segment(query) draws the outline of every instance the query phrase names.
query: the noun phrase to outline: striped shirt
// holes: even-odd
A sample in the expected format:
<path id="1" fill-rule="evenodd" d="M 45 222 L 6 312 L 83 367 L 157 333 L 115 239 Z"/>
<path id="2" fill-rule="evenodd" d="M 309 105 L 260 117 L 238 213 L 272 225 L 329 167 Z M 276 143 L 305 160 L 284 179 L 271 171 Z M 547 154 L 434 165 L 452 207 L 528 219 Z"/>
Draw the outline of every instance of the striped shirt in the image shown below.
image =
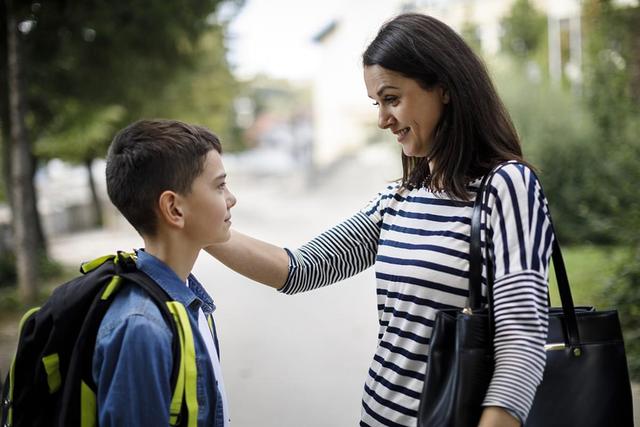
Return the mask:
<path id="1" fill-rule="evenodd" d="M 315 289 L 350 277 L 375 264 L 379 321 L 378 344 L 364 386 L 360 426 L 415 426 L 418 408 L 428 361 L 429 343 L 436 313 L 440 309 L 465 307 L 468 294 L 470 230 L 473 201 L 456 201 L 423 187 L 410 190 L 393 184 L 381 192 L 360 212 L 297 249 L 288 251 L 290 261 L 288 277 L 281 292 L 291 294 Z M 530 169 L 521 164 L 511 162 L 499 167 L 489 183 L 490 195 L 482 216 L 482 243 L 490 236 L 489 255 L 494 260 L 495 370 L 483 405 L 503 407 L 524 422 L 543 374 L 546 358 L 544 348 L 548 328 L 547 281 L 553 235 L 547 203 L 539 183 Z M 476 180 L 467 187 L 474 195 L 481 180 Z M 482 277 L 486 284 L 486 267 Z"/>

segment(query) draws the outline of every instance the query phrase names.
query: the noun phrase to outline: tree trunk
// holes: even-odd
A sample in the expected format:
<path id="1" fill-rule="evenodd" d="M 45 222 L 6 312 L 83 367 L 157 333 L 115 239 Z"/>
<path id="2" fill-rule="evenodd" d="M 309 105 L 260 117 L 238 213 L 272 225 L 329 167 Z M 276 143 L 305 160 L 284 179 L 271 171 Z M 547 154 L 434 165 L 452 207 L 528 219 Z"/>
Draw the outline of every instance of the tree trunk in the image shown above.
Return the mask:
<path id="1" fill-rule="evenodd" d="M 37 165 L 37 158 L 29 149 L 30 153 L 31 169 L 31 178 L 28 183 L 32 187 L 32 191 L 30 191 L 31 197 L 30 203 L 34 208 L 30 210 L 32 217 L 29 221 L 30 223 L 34 224 L 36 235 L 36 244 L 40 258 L 46 258 L 48 253 L 47 246 L 47 242 L 39 212 L 37 208 L 37 193 L 35 189 L 35 176 Z"/>
<path id="2" fill-rule="evenodd" d="M 30 147 L 26 130 L 24 96 L 22 81 L 23 77 L 20 60 L 20 39 L 15 15 L 9 2 L 7 13 L 7 68 L 11 148 L 11 174 L 10 189 L 12 196 L 12 213 L 19 295 L 24 302 L 32 302 L 37 296 L 38 260 L 37 231 L 33 218 L 37 215 L 35 200 L 33 181 L 33 166 Z"/>
<path id="3" fill-rule="evenodd" d="M 89 158 L 85 160 L 85 165 L 87 170 L 88 178 L 88 183 L 90 188 L 92 205 L 94 213 L 93 217 L 94 221 L 94 225 L 97 227 L 103 227 L 103 220 L 101 204 L 97 191 L 95 182 L 92 171 L 93 158 Z"/>
<path id="4" fill-rule="evenodd" d="M 0 119 L 1 125 L 0 144 L 1 148 L 0 157 L 2 161 L 0 168 L 2 172 L 0 179 L 2 182 L 4 193 L 6 197 L 6 201 L 10 207 L 11 205 L 10 179 L 11 173 L 10 161 L 11 155 L 11 147 L 9 126 L 8 101 L 6 86 L 2 84 L 3 90 L 0 94 L 2 98 L 0 100 L 1 104 Z"/>
<path id="5" fill-rule="evenodd" d="M 0 176 L 7 202 L 11 207 L 11 198 L 9 182 L 10 182 L 10 158 L 11 154 L 10 149 L 9 114 L 8 103 L 9 103 L 8 94 L 7 61 L 7 29 L 6 25 L 7 9 L 6 2 L 3 0 L 0 4 L 0 15 L 3 19 L 0 19 L 0 52 L 2 57 L 0 59 L 0 109 L 0 144 L 1 148 L 0 157 L 2 161 L 1 167 L 2 171 L 2 176 Z"/>

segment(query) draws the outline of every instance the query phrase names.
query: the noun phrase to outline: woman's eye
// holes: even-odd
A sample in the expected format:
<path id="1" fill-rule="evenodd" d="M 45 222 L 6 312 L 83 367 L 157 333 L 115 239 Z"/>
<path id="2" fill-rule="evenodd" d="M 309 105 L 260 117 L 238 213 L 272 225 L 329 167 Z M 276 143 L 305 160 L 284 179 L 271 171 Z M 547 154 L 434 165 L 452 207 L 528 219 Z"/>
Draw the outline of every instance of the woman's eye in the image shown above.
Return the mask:
<path id="1" fill-rule="evenodd" d="M 382 99 L 382 103 L 386 105 L 389 104 L 394 104 L 398 101 L 398 97 L 394 96 L 386 96 Z M 378 106 L 381 104 L 377 101 L 372 104 L 374 106 Z"/>

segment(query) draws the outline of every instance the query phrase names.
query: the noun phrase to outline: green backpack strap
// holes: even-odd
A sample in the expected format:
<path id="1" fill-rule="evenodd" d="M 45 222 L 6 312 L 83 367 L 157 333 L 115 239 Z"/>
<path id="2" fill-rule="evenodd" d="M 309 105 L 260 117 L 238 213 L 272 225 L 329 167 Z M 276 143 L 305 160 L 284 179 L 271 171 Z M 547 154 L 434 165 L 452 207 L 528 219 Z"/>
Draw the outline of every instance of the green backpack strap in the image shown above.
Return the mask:
<path id="1" fill-rule="evenodd" d="M 179 373 L 175 385 L 173 397 L 171 403 L 171 414 L 170 425 L 176 425 L 179 421 L 183 400 L 186 407 L 188 419 L 187 427 L 197 427 L 197 415 L 198 411 L 197 392 L 197 370 L 195 348 L 193 334 L 185 307 L 181 303 L 174 301 L 166 303 L 169 310 L 172 314 L 177 325 L 177 327 L 181 350 L 181 356 L 179 366 Z"/>
<path id="2" fill-rule="evenodd" d="M 169 326 L 174 337 L 172 345 L 173 359 L 172 379 L 173 391 L 170 408 L 170 426 L 179 426 L 197 427 L 198 404 L 197 399 L 197 371 L 195 345 L 193 333 L 186 309 L 183 304 L 173 300 L 150 278 L 146 274 L 137 270 L 120 273 L 120 276 L 125 280 L 134 282 L 145 290 L 156 303 Z"/>
<path id="3" fill-rule="evenodd" d="M 16 361 L 14 356 L 7 378 L 4 388 L 2 399 L 2 426 L 11 426 L 13 423 L 13 399 L 15 380 L 15 365 Z M 41 307 L 35 307 L 27 311 L 20 320 L 18 332 L 18 336 L 21 336 L 23 328 L 28 319 L 32 317 Z"/>
<path id="4" fill-rule="evenodd" d="M 82 263 L 80 267 L 80 273 L 86 274 L 97 269 L 99 267 L 106 262 L 114 259 L 117 256 L 114 254 L 102 256 L 90 261 Z"/>
<path id="5" fill-rule="evenodd" d="M 82 263 L 80 267 L 80 273 L 86 274 L 96 269 L 106 262 L 112 260 L 116 264 L 126 264 L 125 268 L 130 270 L 135 268 L 135 262 L 137 258 L 135 252 L 128 252 L 118 251 L 118 254 L 110 254 L 99 257 L 87 262 Z"/>

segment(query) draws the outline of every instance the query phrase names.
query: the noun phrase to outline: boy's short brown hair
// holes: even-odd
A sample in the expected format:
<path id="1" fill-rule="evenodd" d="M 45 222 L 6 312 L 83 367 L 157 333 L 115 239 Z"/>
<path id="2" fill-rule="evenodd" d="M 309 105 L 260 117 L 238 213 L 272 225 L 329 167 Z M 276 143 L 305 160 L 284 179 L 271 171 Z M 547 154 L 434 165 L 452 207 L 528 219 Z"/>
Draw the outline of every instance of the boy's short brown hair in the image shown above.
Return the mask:
<path id="1" fill-rule="evenodd" d="M 111 143 L 107 157 L 106 174 L 107 192 L 112 202 L 139 233 L 145 235 L 154 235 L 157 227 L 157 219 L 156 204 L 162 192 L 169 190 L 182 194 L 188 194 L 196 177 L 202 173 L 206 156 L 209 151 L 214 150 L 221 154 L 222 150 L 219 138 L 206 128 L 172 120 L 140 120 L 119 131 Z"/>

